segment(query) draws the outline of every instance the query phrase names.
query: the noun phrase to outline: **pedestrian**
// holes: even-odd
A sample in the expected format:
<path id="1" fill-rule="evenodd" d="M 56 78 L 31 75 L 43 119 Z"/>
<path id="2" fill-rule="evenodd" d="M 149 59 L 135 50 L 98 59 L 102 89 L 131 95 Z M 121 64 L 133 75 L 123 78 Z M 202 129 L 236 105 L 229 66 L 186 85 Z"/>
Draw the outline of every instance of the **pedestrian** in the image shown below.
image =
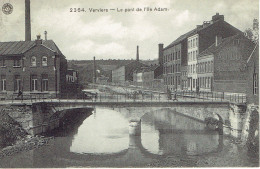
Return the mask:
<path id="1" fill-rule="evenodd" d="M 173 101 L 176 101 L 174 100 L 178 101 L 177 96 L 177 91 L 176 89 L 174 93 L 174 97 Z"/>
<path id="2" fill-rule="evenodd" d="M 20 89 L 17 96 L 19 99 L 21 97 L 22 99 L 22 91 Z"/>

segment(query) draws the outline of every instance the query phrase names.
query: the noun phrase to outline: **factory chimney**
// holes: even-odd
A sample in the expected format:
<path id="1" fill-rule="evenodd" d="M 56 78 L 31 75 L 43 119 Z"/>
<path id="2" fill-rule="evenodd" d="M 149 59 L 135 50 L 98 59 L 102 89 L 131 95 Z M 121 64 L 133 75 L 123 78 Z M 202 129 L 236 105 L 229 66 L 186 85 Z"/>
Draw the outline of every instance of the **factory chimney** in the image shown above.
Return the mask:
<path id="1" fill-rule="evenodd" d="M 30 10 L 30 0 L 25 0 L 25 41 L 31 41 L 31 25 Z"/>
<path id="2" fill-rule="evenodd" d="M 97 76 L 96 73 L 97 73 L 96 70 L 96 64 L 95 57 L 94 55 L 93 62 L 93 82 L 95 85 Z"/>
<path id="3" fill-rule="evenodd" d="M 163 65 L 163 48 L 164 44 L 158 44 L 159 48 L 158 61 L 159 59 L 159 65 Z"/>
<path id="4" fill-rule="evenodd" d="M 47 31 L 44 31 L 45 37 L 46 42 L 47 40 Z"/>
<path id="5" fill-rule="evenodd" d="M 136 61 L 139 61 L 139 46 L 137 46 Z"/>

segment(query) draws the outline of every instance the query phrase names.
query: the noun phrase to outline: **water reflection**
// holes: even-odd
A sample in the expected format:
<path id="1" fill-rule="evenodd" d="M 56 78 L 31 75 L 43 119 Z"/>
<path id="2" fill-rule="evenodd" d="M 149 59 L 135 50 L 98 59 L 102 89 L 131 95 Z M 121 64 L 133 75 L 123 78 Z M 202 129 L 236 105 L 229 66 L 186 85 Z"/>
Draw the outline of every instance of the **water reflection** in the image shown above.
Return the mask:
<path id="1" fill-rule="evenodd" d="M 71 131 L 68 129 L 61 132 L 64 134 L 56 133 L 52 145 L 44 147 L 27 152 L 22 153 L 14 157 L 5 159 L 0 162 L 0 167 L 71 167 L 78 166 L 85 167 L 89 166 L 102 167 L 143 167 L 150 163 L 155 159 L 163 158 L 168 155 L 175 156 L 182 156 L 201 155 L 221 150 L 222 144 L 217 132 L 204 130 L 204 124 L 171 111 L 167 109 L 148 113 L 141 118 L 141 136 L 135 136 L 129 135 L 129 115 L 123 114 L 114 110 L 102 108 L 96 108 L 95 112 L 83 121 L 77 129 Z M 10 161 L 16 161 L 16 163 L 10 163 Z"/>
<path id="2" fill-rule="evenodd" d="M 103 153 L 103 154 L 119 152 L 123 150 L 128 148 L 128 120 L 126 119 L 119 113 L 115 111 L 107 109 L 98 108 L 94 114 L 85 120 L 81 126 L 79 127 L 78 132 L 74 137 L 70 151 L 77 153 L 91 153 L 96 154 Z"/>

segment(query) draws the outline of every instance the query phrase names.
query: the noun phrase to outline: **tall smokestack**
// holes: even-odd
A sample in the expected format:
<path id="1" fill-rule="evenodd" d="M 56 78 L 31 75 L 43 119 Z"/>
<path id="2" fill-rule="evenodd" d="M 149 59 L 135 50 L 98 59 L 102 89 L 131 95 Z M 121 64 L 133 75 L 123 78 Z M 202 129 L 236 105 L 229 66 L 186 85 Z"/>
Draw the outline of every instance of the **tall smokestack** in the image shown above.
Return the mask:
<path id="1" fill-rule="evenodd" d="M 137 46 L 137 47 L 136 60 L 139 61 L 139 46 Z"/>
<path id="2" fill-rule="evenodd" d="M 164 44 L 158 44 L 159 48 L 158 58 L 159 62 L 159 65 L 163 65 L 163 48 Z"/>
<path id="3" fill-rule="evenodd" d="M 96 81 L 96 64 L 95 57 L 94 55 L 93 62 L 93 82 L 95 85 Z"/>
<path id="4" fill-rule="evenodd" d="M 45 40 L 47 41 L 47 31 L 44 32 L 45 36 Z"/>
<path id="5" fill-rule="evenodd" d="M 31 41 L 31 25 L 30 10 L 30 0 L 25 0 L 25 41 Z"/>

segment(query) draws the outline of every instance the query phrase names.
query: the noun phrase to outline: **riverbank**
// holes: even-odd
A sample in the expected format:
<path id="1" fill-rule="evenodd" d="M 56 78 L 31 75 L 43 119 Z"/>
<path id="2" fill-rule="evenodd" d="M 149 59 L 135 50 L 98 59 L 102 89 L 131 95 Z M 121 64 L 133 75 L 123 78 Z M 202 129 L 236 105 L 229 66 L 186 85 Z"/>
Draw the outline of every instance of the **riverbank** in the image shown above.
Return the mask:
<path id="1" fill-rule="evenodd" d="M 33 136 L 31 135 L 26 132 L 20 124 L 16 121 L 9 115 L 11 113 L 9 112 L 13 110 L 11 106 L 4 106 L 6 107 L 1 107 L 0 116 L 0 159 L 6 157 L 6 156 L 10 156 L 23 151 L 27 151 L 45 145 L 49 144 L 48 143 L 52 138 L 53 137 Z M 19 110 L 25 112 L 27 111 L 21 110 Z"/>
<path id="2" fill-rule="evenodd" d="M 168 156 L 165 158 L 161 160 L 156 160 L 146 166 L 150 167 L 224 167 L 222 166 L 229 167 L 259 167 L 259 159 L 258 155 L 253 152 L 248 151 L 248 149 L 245 144 L 238 142 L 230 137 L 224 137 L 223 142 L 223 148 L 219 151 L 209 154 L 197 156 L 198 155 L 181 157 L 172 156 Z"/>

